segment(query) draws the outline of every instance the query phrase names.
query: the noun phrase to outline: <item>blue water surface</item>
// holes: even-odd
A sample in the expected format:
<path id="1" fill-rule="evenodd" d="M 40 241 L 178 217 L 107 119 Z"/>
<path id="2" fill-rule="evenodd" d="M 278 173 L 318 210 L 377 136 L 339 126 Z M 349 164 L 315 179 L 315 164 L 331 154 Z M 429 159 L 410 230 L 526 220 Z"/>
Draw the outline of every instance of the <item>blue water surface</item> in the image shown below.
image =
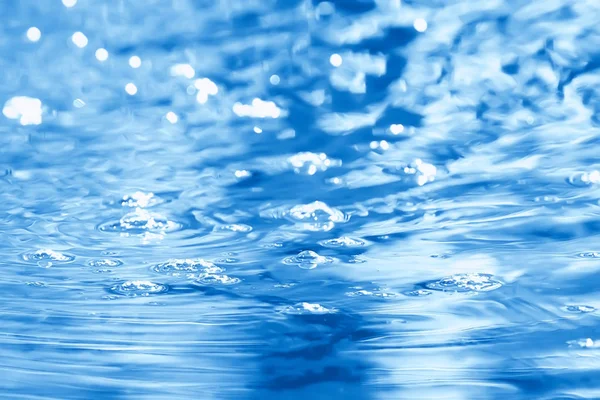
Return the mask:
<path id="1" fill-rule="evenodd" d="M 0 2 L 0 399 L 600 399 L 600 373 L 600 3 L 596 0 L 499 1 L 439 0 L 24 0 Z"/>

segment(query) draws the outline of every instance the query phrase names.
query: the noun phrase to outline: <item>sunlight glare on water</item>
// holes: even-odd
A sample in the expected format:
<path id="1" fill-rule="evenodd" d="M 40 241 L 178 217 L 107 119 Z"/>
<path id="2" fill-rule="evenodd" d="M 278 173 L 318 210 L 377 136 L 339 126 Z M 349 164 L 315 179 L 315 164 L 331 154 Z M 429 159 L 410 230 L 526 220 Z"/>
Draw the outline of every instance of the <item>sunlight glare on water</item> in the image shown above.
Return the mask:
<path id="1" fill-rule="evenodd" d="M 147 1 L 2 1 L 0 117 L 0 240 L 1 256 L 0 398 L 217 399 L 600 399 L 600 297 L 600 240 L 600 1 L 515 1 L 281 0 Z"/>

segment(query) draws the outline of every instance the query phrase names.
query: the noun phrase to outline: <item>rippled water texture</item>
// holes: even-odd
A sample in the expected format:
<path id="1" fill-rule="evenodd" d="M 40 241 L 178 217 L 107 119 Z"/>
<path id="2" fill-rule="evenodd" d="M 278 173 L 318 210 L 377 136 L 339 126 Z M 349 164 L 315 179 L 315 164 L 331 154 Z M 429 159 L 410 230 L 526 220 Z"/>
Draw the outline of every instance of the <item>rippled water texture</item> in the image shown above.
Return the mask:
<path id="1" fill-rule="evenodd" d="M 0 256 L 0 399 L 600 399 L 600 149 L 600 2 L 596 0 L 501 1 L 299 0 L 24 0 L 0 2 Z"/>

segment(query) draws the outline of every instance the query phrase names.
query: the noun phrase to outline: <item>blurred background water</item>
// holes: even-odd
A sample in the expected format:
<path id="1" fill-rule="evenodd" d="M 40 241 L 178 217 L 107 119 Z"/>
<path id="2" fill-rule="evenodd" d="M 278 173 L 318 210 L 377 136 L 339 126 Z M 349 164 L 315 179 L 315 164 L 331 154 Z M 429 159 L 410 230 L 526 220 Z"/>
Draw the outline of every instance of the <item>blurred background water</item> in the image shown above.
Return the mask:
<path id="1" fill-rule="evenodd" d="M 23 0 L 0 2 L 0 108 L 0 397 L 8 399 L 305 399 L 600 399 L 600 276 L 600 73 L 600 3 L 595 0 L 500 1 L 296 0 Z"/>

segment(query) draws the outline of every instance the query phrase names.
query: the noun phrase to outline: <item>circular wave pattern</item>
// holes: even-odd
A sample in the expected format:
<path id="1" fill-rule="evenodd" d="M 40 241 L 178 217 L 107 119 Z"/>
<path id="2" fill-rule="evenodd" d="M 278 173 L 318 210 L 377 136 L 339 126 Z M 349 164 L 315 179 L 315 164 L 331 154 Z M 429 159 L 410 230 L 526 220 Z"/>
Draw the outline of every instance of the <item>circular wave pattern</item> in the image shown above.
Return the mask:
<path id="1" fill-rule="evenodd" d="M 366 245 L 365 241 L 345 236 L 337 238 L 324 240 L 317 242 L 322 246 L 330 248 L 334 248 L 347 247 L 347 248 L 362 247 Z"/>
<path id="2" fill-rule="evenodd" d="M 295 265 L 303 269 L 314 269 L 319 265 L 332 263 L 334 260 L 330 257 L 321 256 L 317 253 L 313 251 L 309 250 L 305 250 L 294 256 L 287 257 L 283 259 L 283 263 L 289 265 Z"/>
<path id="3" fill-rule="evenodd" d="M 290 208 L 279 208 L 262 213 L 263 216 L 274 218 L 282 218 L 294 223 L 297 228 L 308 231 L 317 232 L 326 232 L 331 230 L 338 224 L 347 222 L 351 217 L 338 209 L 327 205 L 326 203 L 320 201 L 316 201 L 308 204 L 296 205 Z"/>
<path id="4" fill-rule="evenodd" d="M 430 290 L 446 292 L 469 293 L 486 292 L 498 289 L 504 285 L 500 281 L 495 279 L 491 274 L 467 273 L 469 274 L 458 274 L 435 281 L 428 282 L 423 285 Z"/>
<path id="5" fill-rule="evenodd" d="M 63 253 L 49 249 L 39 249 L 38 251 L 23 254 L 22 257 L 25 261 L 36 262 L 43 262 L 66 263 L 71 262 L 75 260 L 75 256 L 69 254 Z"/>
<path id="6" fill-rule="evenodd" d="M 280 308 L 279 311 L 284 314 L 297 315 L 323 314 L 330 314 L 338 312 L 335 308 L 328 308 L 316 303 L 300 302 L 293 305 Z"/>
<path id="7" fill-rule="evenodd" d="M 126 281 L 111 287 L 111 292 L 112 292 L 118 295 L 129 297 L 145 297 L 162 294 L 168 292 L 168 286 L 161 284 L 152 282 L 150 281 L 137 280 L 133 281 Z"/>
<path id="8" fill-rule="evenodd" d="M 196 259 L 171 259 L 166 262 L 157 264 L 151 267 L 151 270 L 157 273 L 177 277 L 182 277 L 193 278 L 210 274 L 217 274 L 222 273 L 226 270 L 218 266 L 209 261 L 198 258 Z"/>
<path id="9" fill-rule="evenodd" d="M 93 259 L 95 260 L 90 260 L 88 263 L 89 266 L 98 268 L 117 267 L 123 265 L 123 262 L 119 260 L 115 259 Z"/>
<path id="10" fill-rule="evenodd" d="M 122 217 L 119 221 L 106 223 L 99 226 L 98 230 L 105 232 L 113 232 L 140 235 L 147 233 L 165 233 L 177 231 L 183 228 L 182 224 L 170 220 L 158 213 L 153 213 L 141 208 L 137 208 L 134 212 L 129 213 Z"/>

